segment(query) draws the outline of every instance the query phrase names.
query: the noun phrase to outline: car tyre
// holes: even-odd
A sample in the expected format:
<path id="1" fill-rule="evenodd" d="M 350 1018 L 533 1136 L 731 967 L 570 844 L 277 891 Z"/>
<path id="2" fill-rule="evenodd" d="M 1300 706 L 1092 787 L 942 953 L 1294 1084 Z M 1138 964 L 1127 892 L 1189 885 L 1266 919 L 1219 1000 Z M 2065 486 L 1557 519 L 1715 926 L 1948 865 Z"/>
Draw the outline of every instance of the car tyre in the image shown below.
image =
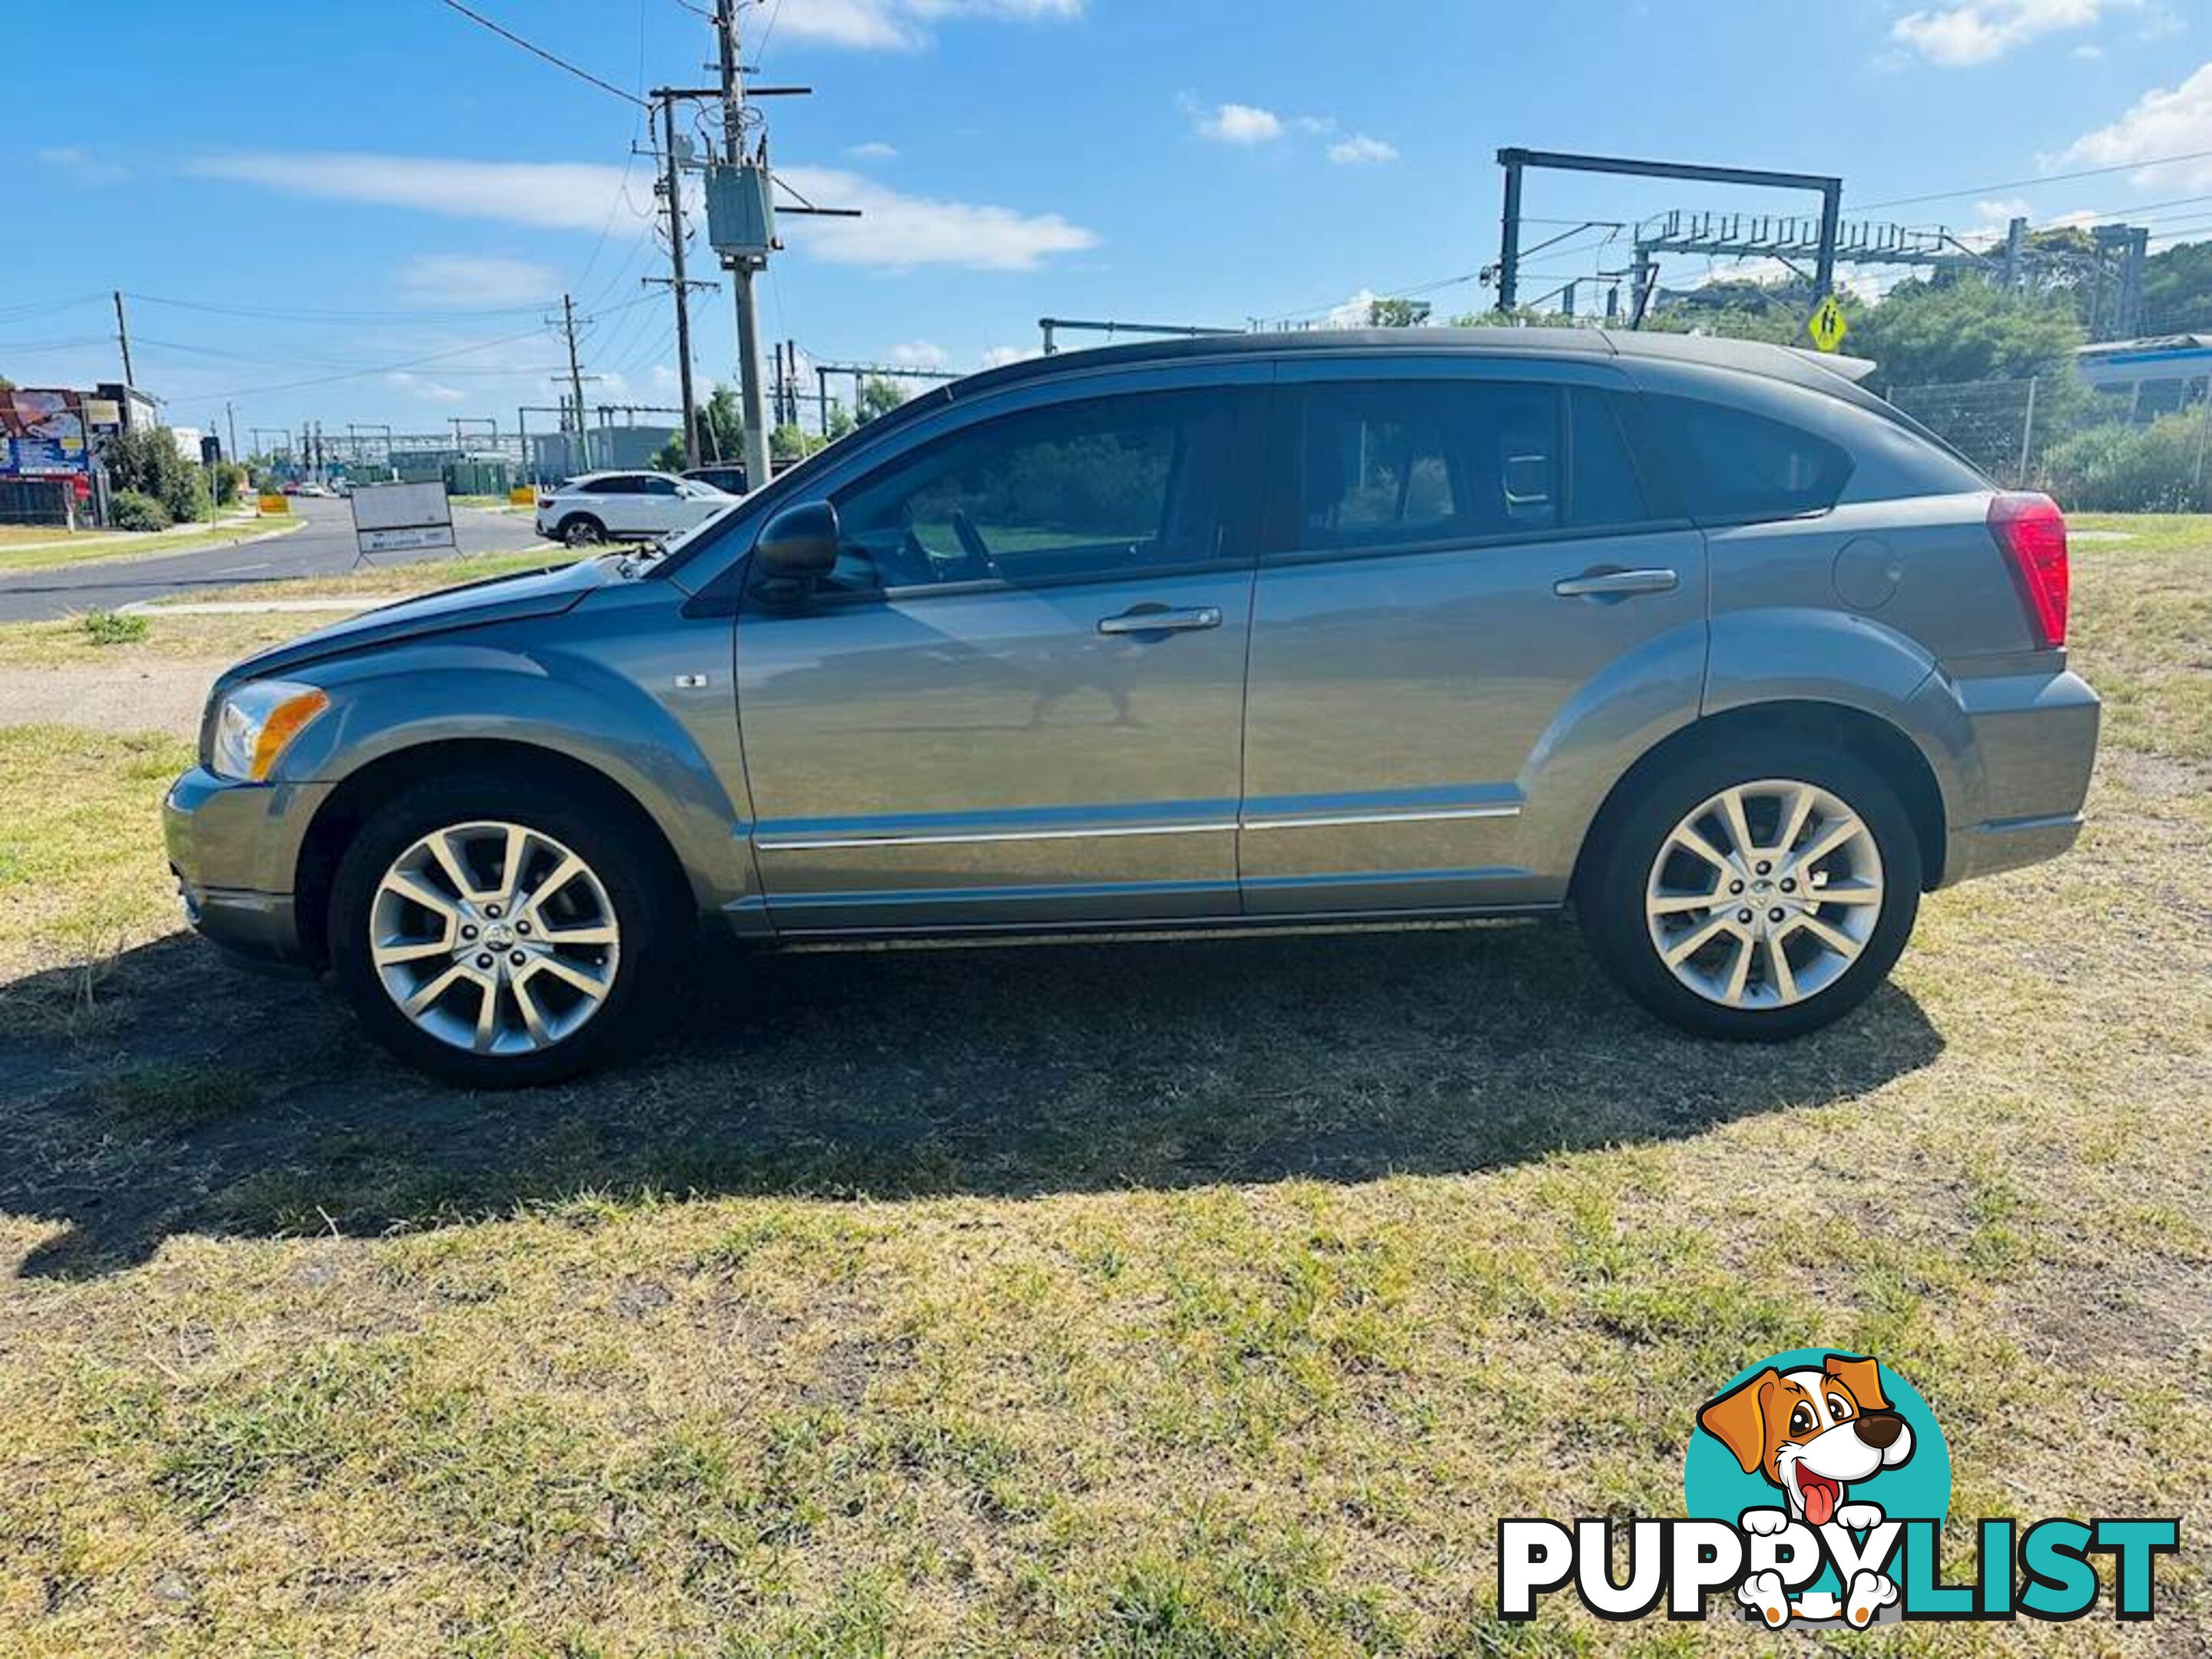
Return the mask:
<path id="1" fill-rule="evenodd" d="M 568 547 L 579 548 L 599 544 L 607 539 L 605 527 L 601 520 L 590 514 L 576 514 L 563 519 L 558 528 L 559 539 Z"/>
<path id="2" fill-rule="evenodd" d="M 560 1082 L 635 1049 L 664 1006 L 687 928 L 682 884 L 638 853 L 639 838 L 623 815 L 526 775 L 480 774 L 431 779 L 406 790 L 364 823 L 340 859 L 330 890 L 328 937 L 332 975 L 369 1036 L 395 1056 L 415 1068 L 466 1087 L 502 1089 Z M 414 1013 L 401 1004 L 434 991 Z"/>
<path id="3" fill-rule="evenodd" d="M 1777 734 L 1694 750 L 1633 787 L 1601 826 L 1577 884 L 1577 915 L 1594 955 L 1621 989 L 1659 1018 L 1698 1037 L 1755 1042 L 1785 1041 L 1825 1027 L 1863 1002 L 1889 973 L 1915 926 L 1923 870 L 1918 833 L 1897 790 L 1864 761 L 1838 747 Z"/>

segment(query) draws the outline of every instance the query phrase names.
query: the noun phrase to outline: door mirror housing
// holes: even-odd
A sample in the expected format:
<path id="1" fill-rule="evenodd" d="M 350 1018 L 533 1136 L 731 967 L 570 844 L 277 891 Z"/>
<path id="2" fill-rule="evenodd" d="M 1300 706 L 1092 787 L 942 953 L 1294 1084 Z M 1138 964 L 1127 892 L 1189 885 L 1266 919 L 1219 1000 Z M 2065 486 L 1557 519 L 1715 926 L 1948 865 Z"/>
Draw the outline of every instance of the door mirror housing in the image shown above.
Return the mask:
<path id="1" fill-rule="evenodd" d="M 769 575 L 785 578 L 806 578 L 827 575 L 835 565 L 842 539 L 836 509 L 826 501 L 799 503 L 780 511 L 768 521 L 755 543 L 755 553 L 763 570 Z"/>

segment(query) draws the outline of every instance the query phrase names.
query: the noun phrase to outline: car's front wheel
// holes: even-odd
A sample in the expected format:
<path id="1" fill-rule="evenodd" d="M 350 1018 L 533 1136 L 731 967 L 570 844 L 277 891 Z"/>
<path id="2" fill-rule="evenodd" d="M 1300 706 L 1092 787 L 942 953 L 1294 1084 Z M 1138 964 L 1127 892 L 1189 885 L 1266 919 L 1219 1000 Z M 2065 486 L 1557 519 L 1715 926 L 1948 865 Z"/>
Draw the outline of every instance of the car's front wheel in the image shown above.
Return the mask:
<path id="1" fill-rule="evenodd" d="M 1695 753 L 1650 780 L 1613 823 L 1602 826 L 1576 898 L 1581 921 L 1595 956 L 1628 994 L 1663 1019 L 1698 1036 L 1753 1041 L 1786 1040 L 1826 1025 L 1863 1001 L 1891 970 L 1914 925 L 1922 880 L 1921 848 L 1910 816 L 1894 788 L 1856 756 L 1818 744 L 1766 738 Z"/>
<path id="2" fill-rule="evenodd" d="M 530 778 L 433 779 L 402 794 L 366 823 L 342 858 L 331 886 L 329 938 L 333 973 L 368 1030 L 385 1048 L 418 1069 L 474 1087 L 509 1087 L 557 1081 L 603 1061 L 641 1036 L 680 931 L 671 896 L 605 813 Z"/>

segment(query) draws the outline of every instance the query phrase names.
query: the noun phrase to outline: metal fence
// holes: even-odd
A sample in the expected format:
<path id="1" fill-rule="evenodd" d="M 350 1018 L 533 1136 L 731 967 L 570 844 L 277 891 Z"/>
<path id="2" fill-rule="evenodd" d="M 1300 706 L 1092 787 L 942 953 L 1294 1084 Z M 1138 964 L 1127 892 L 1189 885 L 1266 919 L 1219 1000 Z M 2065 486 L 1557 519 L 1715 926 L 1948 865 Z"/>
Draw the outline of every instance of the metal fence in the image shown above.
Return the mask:
<path id="1" fill-rule="evenodd" d="M 2010 488 L 2030 488 L 2037 469 L 2039 404 L 2045 404 L 2043 443 L 2047 448 L 2051 434 L 2051 417 L 2039 380 L 2033 379 L 1950 384 L 1895 389 L 1889 397 L 1894 405 L 1936 433 L 1983 471 Z"/>
<path id="2" fill-rule="evenodd" d="M 1938 434 L 2004 488 L 2045 489 L 2070 508 L 2115 511 L 2212 511 L 2212 380 L 2190 381 L 2167 411 L 2148 417 L 2130 403 L 2090 392 L 2074 379 L 2048 377 L 1936 385 L 1893 390 L 1889 401 Z"/>

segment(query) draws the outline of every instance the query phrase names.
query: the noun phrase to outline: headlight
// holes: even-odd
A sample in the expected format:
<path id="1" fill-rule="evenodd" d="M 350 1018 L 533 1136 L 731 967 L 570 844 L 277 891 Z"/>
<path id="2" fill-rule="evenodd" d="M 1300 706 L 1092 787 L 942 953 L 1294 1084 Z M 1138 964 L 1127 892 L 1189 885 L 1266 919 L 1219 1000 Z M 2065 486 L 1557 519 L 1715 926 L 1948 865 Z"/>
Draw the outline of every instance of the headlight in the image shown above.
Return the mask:
<path id="1" fill-rule="evenodd" d="M 329 698 L 321 690 L 300 684 L 262 680 L 239 686 L 224 696 L 214 725 L 210 765 L 215 774 L 234 781 L 264 781 L 289 742 L 328 707 Z"/>

